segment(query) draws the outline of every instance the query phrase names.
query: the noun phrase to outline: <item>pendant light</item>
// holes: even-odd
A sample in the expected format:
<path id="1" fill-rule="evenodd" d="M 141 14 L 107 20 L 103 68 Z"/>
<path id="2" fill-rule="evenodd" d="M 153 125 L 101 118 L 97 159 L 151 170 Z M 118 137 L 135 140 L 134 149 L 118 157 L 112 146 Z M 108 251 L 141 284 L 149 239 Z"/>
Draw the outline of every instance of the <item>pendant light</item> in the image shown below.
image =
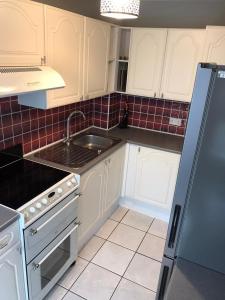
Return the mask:
<path id="1" fill-rule="evenodd" d="M 107 17 L 118 19 L 133 19 L 138 18 L 139 14 L 140 2 L 140 0 L 101 0 L 101 4 L 100 9 L 101 15 Z"/>

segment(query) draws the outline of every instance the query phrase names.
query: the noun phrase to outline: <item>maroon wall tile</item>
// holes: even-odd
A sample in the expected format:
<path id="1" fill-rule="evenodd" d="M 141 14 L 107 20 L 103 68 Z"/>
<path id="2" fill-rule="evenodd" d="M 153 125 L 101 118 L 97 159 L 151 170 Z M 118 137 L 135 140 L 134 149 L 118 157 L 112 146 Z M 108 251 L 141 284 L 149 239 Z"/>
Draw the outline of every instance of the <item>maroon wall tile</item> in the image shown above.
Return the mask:
<path id="1" fill-rule="evenodd" d="M 75 110 L 82 110 L 86 117 L 85 121 L 80 115 L 74 117 L 71 123 L 71 133 L 73 134 L 92 126 L 109 129 L 117 125 L 122 117 L 126 103 L 128 104 L 129 112 L 129 125 L 137 127 L 171 133 L 171 134 L 184 135 L 185 133 L 189 110 L 189 103 L 184 103 L 162 99 L 154 99 L 146 97 L 141 97 L 116 93 L 105 96 L 64 106 L 46 110 L 42 110 L 24 106 L 18 104 L 17 97 L 1 98 L 0 101 L 0 150 L 19 143 L 23 144 L 24 154 L 63 138 L 66 130 L 66 120 L 69 114 Z M 181 126 L 174 126 L 169 124 L 169 117 L 181 118 L 182 122 Z"/>
<path id="2" fill-rule="evenodd" d="M 75 103 L 71 105 L 68 105 L 53 109 L 43 110 L 19 105 L 16 97 L 0 98 L 0 149 L 6 148 L 15 144 L 22 143 L 24 152 L 25 153 L 38 149 L 38 148 L 49 144 L 60 139 L 64 136 L 66 128 L 66 119 L 71 112 L 76 109 L 82 110 L 86 116 L 86 120 L 82 120 L 80 116 L 75 116 L 71 123 L 71 132 L 73 133 L 92 126 L 92 101 L 87 101 L 80 103 Z"/>
<path id="3" fill-rule="evenodd" d="M 128 105 L 129 113 L 128 124 L 137 127 L 160 131 L 180 135 L 185 135 L 186 126 L 189 112 L 189 103 L 174 101 L 163 99 L 154 99 L 146 97 L 142 97 L 129 95 L 120 95 L 121 98 L 120 103 L 120 114 L 119 119 L 121 119 L 123 114 L 123 110 L 125 106 L 125 101 Z M 181 126 L 174 126 L 169 124 L 169 117 L 181 118 L 182 122 Z"/>

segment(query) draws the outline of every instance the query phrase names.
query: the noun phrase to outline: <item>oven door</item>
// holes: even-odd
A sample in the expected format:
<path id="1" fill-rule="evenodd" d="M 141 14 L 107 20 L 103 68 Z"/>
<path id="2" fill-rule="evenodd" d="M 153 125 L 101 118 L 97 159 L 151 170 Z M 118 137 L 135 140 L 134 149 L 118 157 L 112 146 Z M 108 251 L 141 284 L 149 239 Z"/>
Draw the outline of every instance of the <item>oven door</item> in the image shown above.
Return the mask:
<path id="1" fill-rule="evenodd" d="M 43 299 L 46 295 L 58 281 L 69 267 L 75 262 L 77 255 L 77 229 L 79 225 L 74 221 L 49 245 L 27 266 L 28 281 L 29 293 L 29 298 L 33 300 L 38 300 Z"/>

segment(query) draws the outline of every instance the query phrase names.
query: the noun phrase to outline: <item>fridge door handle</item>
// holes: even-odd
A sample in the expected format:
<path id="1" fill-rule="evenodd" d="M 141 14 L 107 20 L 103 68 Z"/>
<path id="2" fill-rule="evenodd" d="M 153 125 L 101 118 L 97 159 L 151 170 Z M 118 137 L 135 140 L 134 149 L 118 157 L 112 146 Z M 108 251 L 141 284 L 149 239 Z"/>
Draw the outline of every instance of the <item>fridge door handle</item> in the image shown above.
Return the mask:
<path id="1" fill-rule="evenodd" d="M 179 221 L 181 211 L 181 207 L 180 205 L 176 205 L 174 211 L 173 221 L 172 222 L 171 229 L 169 237 L 168 246 L 170 248 L 174 248 L 174 246 L 176 238 L 177 232 Z"/>
<path id="2" fill-rule="evenodd" d="M 169 268 L 168 266 L 164 266 L 162 275 L 161 280 L 158 296 L 158 299 L 156 300 L 163 300 L 164 298 L 164 296 L 165 292 L 168 279 L 169 272 Z"/>

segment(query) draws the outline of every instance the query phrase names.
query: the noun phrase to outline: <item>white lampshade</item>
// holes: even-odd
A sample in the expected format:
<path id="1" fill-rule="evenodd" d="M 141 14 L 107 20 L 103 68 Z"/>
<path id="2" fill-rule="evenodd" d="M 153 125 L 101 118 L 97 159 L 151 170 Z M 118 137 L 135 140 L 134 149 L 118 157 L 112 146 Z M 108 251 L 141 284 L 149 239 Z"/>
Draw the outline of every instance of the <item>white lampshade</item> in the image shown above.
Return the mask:
<path id="1" fill-rule="evenodd" d="M 101 4 L 100 11 L 102 16 L 114 18 L 119 19 L 134 19 L 138 17 L 139 16 L 140 0 L 101 0 Z"/>

